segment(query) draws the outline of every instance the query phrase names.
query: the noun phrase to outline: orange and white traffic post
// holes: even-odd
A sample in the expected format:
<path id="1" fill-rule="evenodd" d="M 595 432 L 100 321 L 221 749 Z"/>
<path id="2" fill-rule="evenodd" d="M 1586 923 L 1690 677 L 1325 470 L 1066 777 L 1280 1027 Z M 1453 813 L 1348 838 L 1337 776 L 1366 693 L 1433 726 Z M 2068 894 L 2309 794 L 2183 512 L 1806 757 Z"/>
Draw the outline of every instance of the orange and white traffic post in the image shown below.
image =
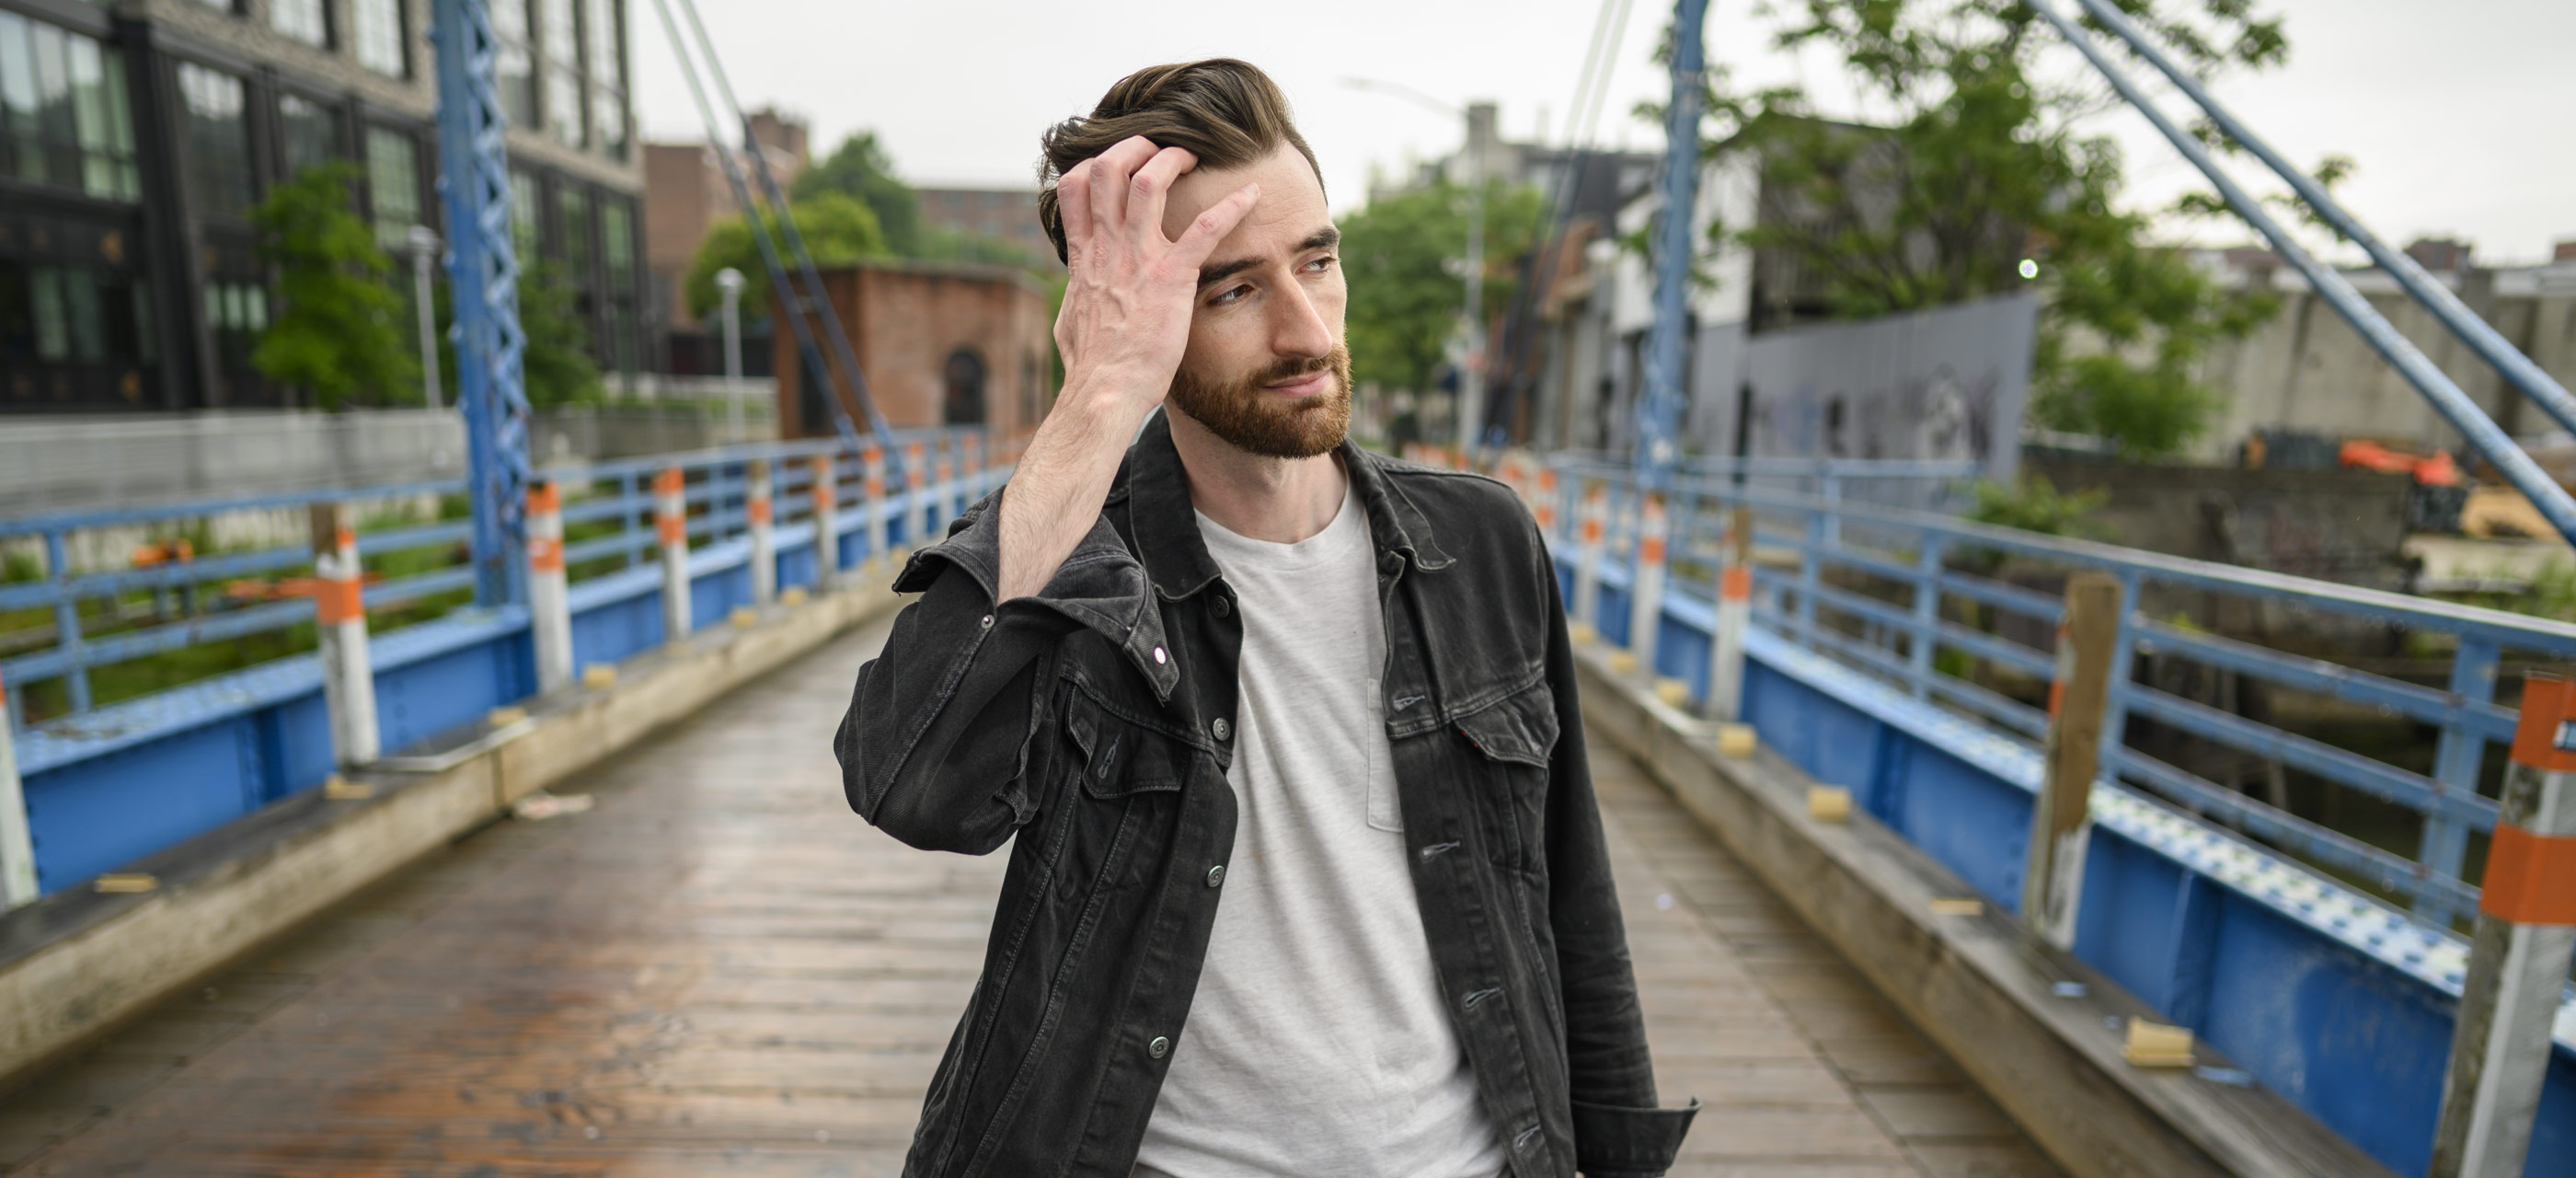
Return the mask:
<path id="1" fill-rule="evenodd" d="M 662 610 L 665 643 L 676 643 L 686 638 L 691 631 L 693 618 L 683 471 L 676 466 L 659 470 L 654 479 L 655 512 L 662 571 Z"/>
<path id="2" fill-rule="evenodd" d="M 943 440 L 938 451 L 935 468 L 934 503 L 941 523 L 962 513 L 965 502 L 963 485 L 956 478 L 957 469 L 954 457 L 956 444 L 953 440 Z"/>
<path id="3" fill-rule="evenodd" d="M 1655 672 L 1666 572 L 1670 526 L 1661 494 L 1647 494 L 1643 498 L 1631 580 L 1628 649 L 1636 656 L 1639 666 L 1651 677 Z"/>
<path id="4" fill-rule="evenodd" d="M 766 605 L 776 597 L 776 562 L 773 523 L 772 465 L 767 458 L 758 458 L 747 463 L 745 506 L 748 528 L 751 597 L 755 604 Z"/>
<path id="5" fill-rule="evenodd" d="M 32 838 L 24 801 L 23 788 L 15 757 L 13 725 L 8 707 L 5 681 L 0 683 L 0 910 L 21 906 L 38 899 L 38 886 L 32 850 Z"/>
<path id="6" fill-rule="evenodd" d="M 549 692 L 570 682 L 574 671 L 560 487 L 549 479 L 532 483 L 528 489 L 527 526 L 528 595 L 538 692 Z"/>
<path id="7" fill-rule="evenodd" d="M 902 507 L 907 546 L 918 547 L 924 532 L 924 510 L 926 505 L 928 471 L 923 443 L 917 440 L 906 444 L 905 490 Z M 886 551 L 891 559 L 893 552 L 890 534 Z"/>
<path id="8" fill-rule="evenodd" d="M 1578 633 L 1587 634 L 1593 631 L 1598 622 L 1599 572 L 1603 551 L 1607 509 L 1607 489 L 1602 483 L 1594 482 L 1586 488 L 1580 506 L 1577 557 L 1572 607 Z"/>
<path id="9" fill-rule="evenodd" d="M 888 502 L 885 474 L 885 454 L 879 446 L 869 445 L 862 450 L 863 483 L 867 504 L 866 509 L 867 519 L 861 530 L 867 543 L 866 563 L 874 563 L 885 559 L 891 551 L 892 522 L 894 515 Z"/>
<path id="10" fill-rule="evenodd" d="M 1708 700 L 1711 717 L 1724 723 L 1741 719 L 1746 637 L 1750 619 L 1752 591 L 1752 522 L 1750 508 L 1740 505 L 1734 508 L 1718 576 Z"/>
<path id="11" fill-rule="evenodd" d="M 1557 476 L 1553 467 L 1541 466 L 1536 473 L 1536 493 L 1531 504 L 1534 520 L 1543 538 L 1551 541 L 1555 539 L 1557 487 Z"/>
<path id="12" fill-rule="evenodd" d="M 310 515 L 315 574 L 313 586 L 326 705 L 337 764 L 345 769 L 377 760 L 380 742 L 360 564 L 350 508 L 346 503 L 313 504 Z"/>
<path id="13" fill-rule="evenodd" d="M 834 582 L 839 569 L 837 512 L 838 504 L 838 481 L 836 455 L 814 455 L 810 460 L 815 564 L 814 583 L 817 589 L 829 588 Z"/>
<path id="14" fill-rule="evenodd" d="M 982 441 L 981 435 L 970 433 L 961 438 L 961 463 L 965 487 L 961 500 L 967 504 L 978 502 L 984 497 L 985 491 L 981 481 L 983 468 Z"/>
<path id="15" fill-rule="evenodd" d="M 2576 681 L 2537 672 L 2527 677 L 2481 890 L 2477 920 L 2459 1007 L 2428 1178 L 2515 1178 L 2523 1173 L 2553 1042 L 2553 1028 L 2576 944 Z"/>

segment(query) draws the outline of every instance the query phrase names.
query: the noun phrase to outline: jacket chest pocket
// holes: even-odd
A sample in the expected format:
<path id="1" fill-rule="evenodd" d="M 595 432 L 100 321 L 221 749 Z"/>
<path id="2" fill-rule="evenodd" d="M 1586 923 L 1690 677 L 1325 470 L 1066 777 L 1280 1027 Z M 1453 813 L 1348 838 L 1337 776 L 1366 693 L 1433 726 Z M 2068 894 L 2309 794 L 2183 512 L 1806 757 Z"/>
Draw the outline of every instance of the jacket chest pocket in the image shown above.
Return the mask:
<path id="1" fill-rule="evenodd" d="M 1528 870 L 1544 866 L 1544 809 L 1549 785 L 1551 759 L 1561 732 L 1552 691 L 1543 679 L 1489 706 L 1452 721 L 1464 744 L 1463 768 L 1487 836 L 1487 852 L 1499 866 Z"/>
<path id="2" fill-rule="evenodd" d="M 1070 745 L 1066 762 L 1074 779 L 1060 795 L 1065 799 L 1064 821 L 1070 821 L 1062 867 L 1069 883 L 1115 888 L 1142 886 L 1160 863 L 1160 850 L 1196 753 L 1190 746 L 1148 726 L 1129 721 L 1078 689 L 1071 691 L 1064 717 L 1064 738 Z"/>

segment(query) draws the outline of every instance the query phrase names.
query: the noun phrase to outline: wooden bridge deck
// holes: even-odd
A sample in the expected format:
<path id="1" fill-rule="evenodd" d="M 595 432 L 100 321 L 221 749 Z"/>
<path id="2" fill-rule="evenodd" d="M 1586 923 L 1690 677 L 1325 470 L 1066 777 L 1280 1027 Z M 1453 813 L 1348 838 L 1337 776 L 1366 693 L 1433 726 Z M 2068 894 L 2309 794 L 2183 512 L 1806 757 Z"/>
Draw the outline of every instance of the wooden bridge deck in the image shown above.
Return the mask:
<path id="1" fill-rule="evenodd" d="M 853 633 L 587 776 L 593 812 L 491 827 L 0 1102 L 0 1172 L 16 1175 L 653 1176 L 895 1175 L 927 1080 L 973 981 L 1004 861 L 912 852 L 866 826 L 843 805 L 827 744 L 857 666 L 883 638 L 882 626 Z M 1745 1178 L 2016 1178 L 2056 1173 L 1987 1102 L 1763 888 L 1614 751 L 1595 760 L 1664 1094 L 1706 1102 L 1675 1175 Z"/>

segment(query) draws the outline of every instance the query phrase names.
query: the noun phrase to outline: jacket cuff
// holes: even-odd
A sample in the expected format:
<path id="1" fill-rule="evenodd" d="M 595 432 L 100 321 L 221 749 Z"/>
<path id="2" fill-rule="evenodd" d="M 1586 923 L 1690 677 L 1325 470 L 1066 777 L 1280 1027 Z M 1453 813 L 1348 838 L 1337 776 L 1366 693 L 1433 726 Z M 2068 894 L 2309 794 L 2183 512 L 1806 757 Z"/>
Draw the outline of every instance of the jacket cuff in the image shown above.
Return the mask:
<path id="1" fill-rule="evenodd" d="M 1121 650 L 1155 687 L 1159 698 L 1167 699 L 1179 681 L 1177 662 L 1165 654 L 1166 638 L 1156 596 L 1144 569 L 1105 515 L 1094 520 L 1091 528 L 1038 593 L 994 607 L 997 612 L 1041 608 L 1096 633 Z M 914 552 L 893 582 L 896 592 L 924 592 L 937 580 L 944 564 L 956 567 L 977 583 L 987 604 L 995 600 L 1000 579 L 999 504 L 1007 486 L 975 504 L 950 524 L 947 539 Z"/>
<path id="2" fill-rule="evenodd" d="M 1643 1178 L 1664 1173 L 1671 1167 L 1691 1122 L 1702 1105 L 1694 1098 L 1687 1107 L 1677 1109 L 1641 1108 L 1592 1104 L 1578 1100 L 1570 1102 L 1578 1169 L 1590 1178 Z"/>

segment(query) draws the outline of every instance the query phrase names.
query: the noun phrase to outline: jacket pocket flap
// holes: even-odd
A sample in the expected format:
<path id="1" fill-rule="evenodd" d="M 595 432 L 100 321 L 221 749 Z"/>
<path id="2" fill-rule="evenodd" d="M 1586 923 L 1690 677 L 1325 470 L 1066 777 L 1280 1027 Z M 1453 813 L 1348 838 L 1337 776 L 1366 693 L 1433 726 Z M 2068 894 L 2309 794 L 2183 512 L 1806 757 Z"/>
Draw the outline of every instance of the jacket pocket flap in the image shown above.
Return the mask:
<path id="1" fill-rule="evenodd" d="M 1560 732 L 1552 691 L 1543 679 L 1480 710 L 1455 719 L 1458 730 L 1484 755 L 1495 760 L 1546 767 Z"/>
<path id="2" fill-rule="evenodd" d="M 1105 709 L 1080 690 L 1073 691 L 1066 718 L 1066 729 L 1082 753 L 1077 763 L 1084 792 L 1105 800 L 1139 792 L 1180 790 L 1186 776 L 1190 750 L 1169 737 L 1123 719 Z"/>

